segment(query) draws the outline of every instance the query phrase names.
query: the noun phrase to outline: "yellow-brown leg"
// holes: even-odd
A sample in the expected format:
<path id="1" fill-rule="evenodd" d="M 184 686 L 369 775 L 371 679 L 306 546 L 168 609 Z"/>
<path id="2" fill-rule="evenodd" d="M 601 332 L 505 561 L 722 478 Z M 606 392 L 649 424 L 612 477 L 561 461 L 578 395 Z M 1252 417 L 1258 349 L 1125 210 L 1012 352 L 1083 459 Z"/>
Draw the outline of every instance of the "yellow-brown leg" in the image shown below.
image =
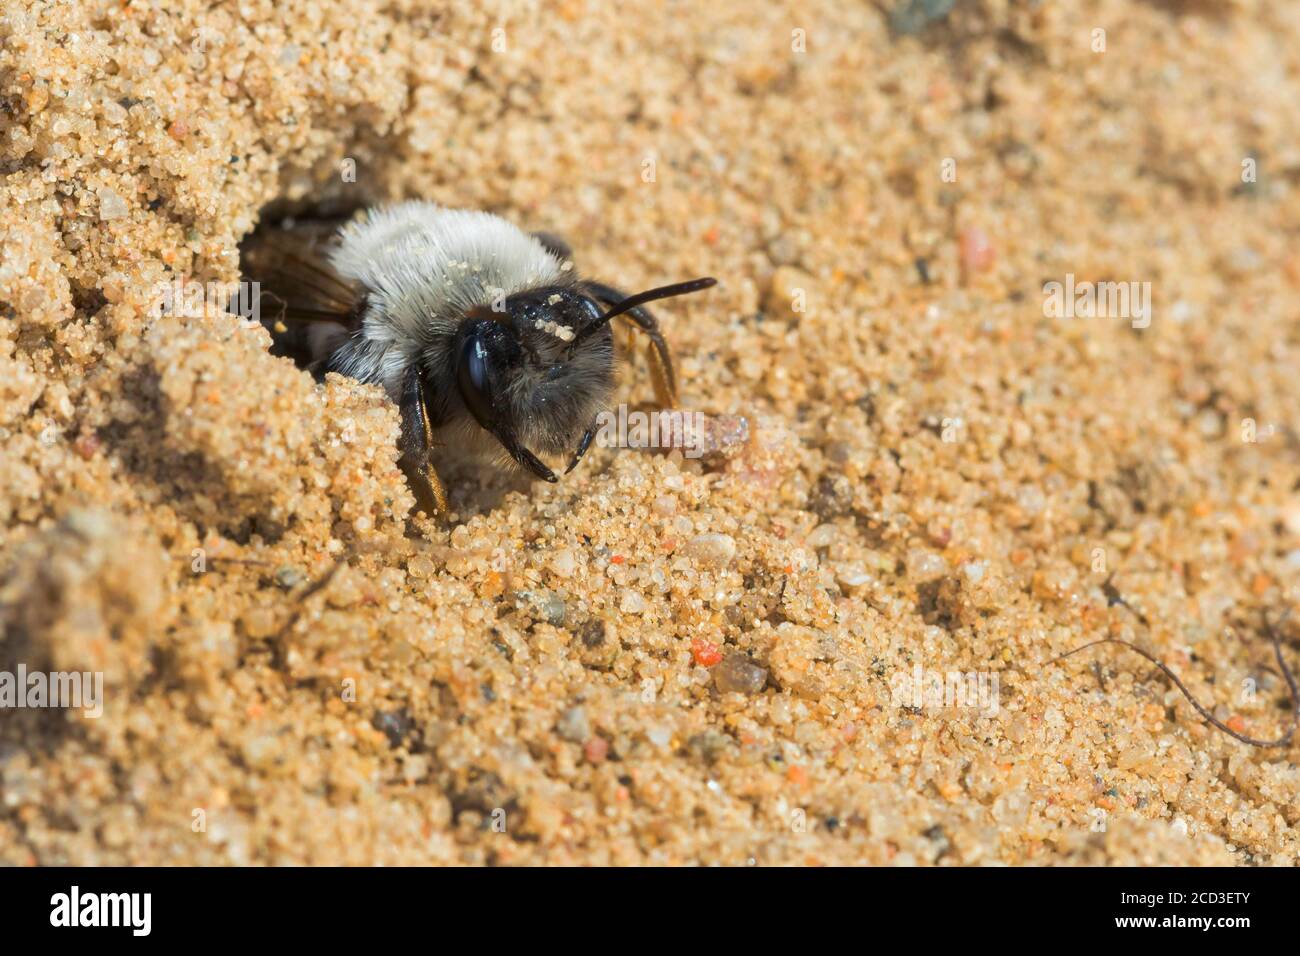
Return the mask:
<path id="1" fill-rule="evenodd" d="M 670 351 L 665 340 L 661 336 L 657 336 L 647 345 L 646 352 L 647 361 L 650 368 L 657 403 L 661 408 L 668 409 L 677 407 L 679 399 Z"/>
<path id="2" fill-rule="evenodd" d="M 445 486 L 434 468 L 427 460 L 421 465 L 407 462 L 406 456 L 402 455 L 402 466 L 420 509 L 431 516 L 438 514 L 445 514 L 449 511 Z"/>
<path id="3" fill-rule="evenodd" d="M 667 409 L 677 407 L 679 399 L 676 376 L 670 349 L 662 333 L 657 319 L 644 307 L 635 307 L 617 318 L 626 321 L 627 326 L 649 337 L 646 355 L 651 374 L 657 406 Z M 628 297 L 615 289 L 602 283 L 588 282 L 587 286 L 596 298 L 608 305 L 613 306 Z"/>

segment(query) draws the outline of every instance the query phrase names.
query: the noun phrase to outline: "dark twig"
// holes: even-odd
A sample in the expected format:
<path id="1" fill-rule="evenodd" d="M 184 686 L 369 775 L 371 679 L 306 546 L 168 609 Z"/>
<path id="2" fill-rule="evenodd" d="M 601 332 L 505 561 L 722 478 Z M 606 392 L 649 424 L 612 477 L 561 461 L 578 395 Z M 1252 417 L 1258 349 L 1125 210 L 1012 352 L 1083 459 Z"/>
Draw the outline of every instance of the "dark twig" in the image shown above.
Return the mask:
<path id="1" fill-rule="evenodd" d="M 1260 748 L 1271 748 L 1288 746 L 1292 741 L 1300 719 L 1300 694 L 1297 690 L 1296 680 L 1283 655 L 1280 638 L 1274 625 L 1270 624 L 1265 614 L 1264 623 L 1279 667 L 1288 685 L 1292 705 L 1289 725 L 1285 733 L 1276 740 L 1262 740 L 1238 733 L 1219 720 L 1197 700 L 1173 670 L 1147 650 L 1129 641 L 1117 638 L 1103 638 L 1082 645 L 1047 662 L 1053 664 L 1093 647 L 1104 644 L 1116 644 L 1126 647 L 1148 660 L 1171 680 L 1197 712 L 1209 723 L 1217 729 L 1243 743 Z M 1280 625 L 1291 613 L 1289 608 L 1278 621 Z"/>
<path id="2" fill-rule="evenodd" d="M 1099 685 L 1100 690 L 1104 693 L 1107 691 L 1107 686 L 1103 672 L 1099 662 L 1094 660 L 1093 665 L 1093 671 Z"/>
<path id="3" fill-rule="evenodd" d="M 288 635 L 301 618 L 304 612 L 306 603 L 311 597 L 325 589 L 355 553 L 350 549 L 337 559 L 330 569 L 304 589 L 294 600 L 294 609 L 289 619 L 277 634 L 278 639 Z"/>

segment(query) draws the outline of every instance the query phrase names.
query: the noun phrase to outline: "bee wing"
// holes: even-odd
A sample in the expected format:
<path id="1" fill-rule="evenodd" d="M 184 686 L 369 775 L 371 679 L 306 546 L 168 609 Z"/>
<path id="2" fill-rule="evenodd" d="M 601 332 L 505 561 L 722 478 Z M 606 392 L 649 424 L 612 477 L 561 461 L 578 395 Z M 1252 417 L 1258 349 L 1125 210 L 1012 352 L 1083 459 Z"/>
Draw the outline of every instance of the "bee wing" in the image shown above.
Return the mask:
<path id="1" fill-rule="evenodd" d="M 272 354 L 288 356 L 303 366 L 319 371 L 330 350 L 359 325 L 363 302 L 362 290 L 337 274 L 329 262 L 328 254 L 342 220 L 314 220 L 289 226 L 261 227 L 240 245 L 244 279 L 249 282 L 258 303 L 261 323 L 272 334 Z"/>
<path id="2" fill-rule="evenodd" d="M 328 251 L 337 233 L 338 221 L 313 222 L 287 227 L 259 229 L 240 245 L 245 279 L 258 283 L 266 310 L 265 316 L 273 326 L 276 321 L 309 322 L 336 322 L 351 328 L 359 318 L 360 289 L 337 274 L 328 261 Z"/>

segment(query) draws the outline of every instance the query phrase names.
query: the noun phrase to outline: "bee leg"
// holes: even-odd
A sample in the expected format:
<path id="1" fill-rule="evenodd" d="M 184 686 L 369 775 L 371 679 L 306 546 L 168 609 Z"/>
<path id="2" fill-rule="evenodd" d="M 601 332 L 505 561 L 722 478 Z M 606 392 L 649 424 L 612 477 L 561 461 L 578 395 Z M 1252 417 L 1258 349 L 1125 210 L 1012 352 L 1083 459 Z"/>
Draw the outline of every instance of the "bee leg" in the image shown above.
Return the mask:
<path id="1" fill-rule="evenodd" d="M 637 306 L 619 318 L 626 318 L 650 338 L 646 354 L 651 371 L 657 404 L 662 408 L 675 408 L 678 404 L 677 382 L 670 349 L 661 331 L 657 320 L 647 309 Z M 609 306 L 616 306 L 628 297 L 625 293 L 602 283 L 587 281 L 585 285 L 595 299 Z"/>
<path id="2" fill-rule="evenodd" d="M 414 494 L 419 508 L 430 515 L 448 512 L 448 506 L 445 487 L 429 460 L 433 442 L 422 378 L 417 367 L 413 365 L 405 378 L 399 410 L 401 421 L 401 433 L 399 441 L 401 452 L 399 464 L 406 476 Z"/>
<path id="3" fill-rule="evenodd" d="M 581 438 L 579 444 L 571 461 L 566 469 L 565 474 L 572 472 L 583 458 L 589 447 L 597 431 L 597 424 L 594 419 Z"/>
<path id="4" fill-rule="evenodd" d="M 513 428 L 498 428 L 492 432 L 503 446 L 509 455 L 521 466 L 540 478 L 549 482 L 554 483 L 558 481 L 557 476 L 531 451 L 519 443 Z"/>

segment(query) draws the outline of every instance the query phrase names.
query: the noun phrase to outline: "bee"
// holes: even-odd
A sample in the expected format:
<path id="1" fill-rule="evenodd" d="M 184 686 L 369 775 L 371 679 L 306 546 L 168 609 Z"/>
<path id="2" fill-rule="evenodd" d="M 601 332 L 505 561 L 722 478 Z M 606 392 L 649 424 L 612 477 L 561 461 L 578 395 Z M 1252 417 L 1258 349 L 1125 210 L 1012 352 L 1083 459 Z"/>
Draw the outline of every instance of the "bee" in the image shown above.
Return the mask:
<path id="1" fill-rule="evenodd" d="M 331 371 L 381 386 L 400 411 L 400 462 L 421 509 L 430 514 L 447 512 L 446 490 L 432 461 L 438 448 L 450 446 L 512 464 L 549 483 L 559 479 L 544 458 L 567 460 L 566 474 L 582 460 L 597 431 L 597 415 L 608 406 L 615 384 L 613 319 L 623 320 L 645 339 L 657 405 L 668 409 L 677 405 L 677 383 L 670 350 L 647 302 L 701 291 L 717 283 L 708 276 L 628 295 L 607 284 L 581 278 L 573 268 L 570 248 L 548 233 L 529 233 L 488 212 L 452 209 L 420 200 L 369 209 L 363 218 L 345 222 L 288 220 L 271 229 L 260 229 L 243 245 L 244 278 L 260 291 L 259 318 L 272 334 L 275 354 L 289 355 L 318 374 Z"/>

